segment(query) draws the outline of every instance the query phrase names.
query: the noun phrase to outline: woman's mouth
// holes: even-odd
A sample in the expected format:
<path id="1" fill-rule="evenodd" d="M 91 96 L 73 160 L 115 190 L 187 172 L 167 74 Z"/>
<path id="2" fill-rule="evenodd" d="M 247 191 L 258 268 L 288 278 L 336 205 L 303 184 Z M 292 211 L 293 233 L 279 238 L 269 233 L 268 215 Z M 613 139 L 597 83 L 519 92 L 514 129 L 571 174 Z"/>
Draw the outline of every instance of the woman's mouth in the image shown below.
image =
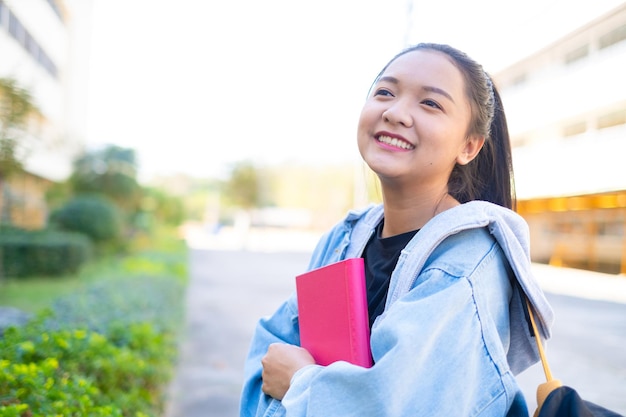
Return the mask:
<path id="1" fill-rule="evenodd" d="M 384 135 L 376 136 L 377 141 L 386 145 L 406 150 L 410 150 L 415 149 L 415 146 L 403 140 L 397 138 Z"/>

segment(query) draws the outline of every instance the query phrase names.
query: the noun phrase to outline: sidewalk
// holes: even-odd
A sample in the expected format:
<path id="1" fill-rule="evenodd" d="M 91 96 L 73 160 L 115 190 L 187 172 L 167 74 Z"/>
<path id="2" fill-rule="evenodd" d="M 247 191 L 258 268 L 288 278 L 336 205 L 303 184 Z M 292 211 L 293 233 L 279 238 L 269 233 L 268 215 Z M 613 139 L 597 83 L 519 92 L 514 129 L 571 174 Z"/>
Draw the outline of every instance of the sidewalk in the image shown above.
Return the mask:
<path id="1" fill-rule="evenodd" d="M 310 232 L 275 229 L 252 229 L 244 235 L 227 229 L 217 234 L 209 234 L 200 229 L 192 229 L 187 232 L 187 240 L 190 247 L 198 249 L 243 250 L 266 252 L 312 252 L 322 232 Z M 578 269 L 555 267 L 544 264 L 533 263 L 533 271 L 542 288 L 546 292 L 577 297 L 622 303 L 626 303 L 626 276 L 608 274 Z"/>
<path id="2" fill-rule="evenodd" d="M 621 275 L 614 275 L 576 269 L 556 267 L 535 263 L 533 266 L 533 271 L 542 288 L 545 292 L 590 299 L 601 300 L 626 304 L 626 277 Z"/>

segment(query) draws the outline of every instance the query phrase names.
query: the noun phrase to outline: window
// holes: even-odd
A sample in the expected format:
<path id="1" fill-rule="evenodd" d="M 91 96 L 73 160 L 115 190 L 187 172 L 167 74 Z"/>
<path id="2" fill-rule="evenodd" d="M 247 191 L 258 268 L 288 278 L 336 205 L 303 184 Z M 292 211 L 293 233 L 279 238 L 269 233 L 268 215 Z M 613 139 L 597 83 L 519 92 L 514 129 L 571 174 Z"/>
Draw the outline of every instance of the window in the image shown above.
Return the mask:
<path id="1" fill-rule="evenodd" d="M 5 26 L 8 24 L 4 21 L 6 20 L 8 9 L 7 11 L 6 7 L 2 1 L 0 1 L 0 26 Z"/>
<path id="2" fill-rule="evenodd" d="M 588 55 L 589 51 L 589 45 L 585 45 L 568 52 L 565 56 L 565 64 L 568 65 L 580 60 L 584 58 Z"/>
<path id="3" fill-rule="evenodd" d="M 619 27 L 606 34 L 599 39 L 599 48 L 602 49 L 608 47 L 624 40 L 626 40 L 626 24 Z"/>
<path id="4" fill-rule="evenodd" d="M 54 77 L 58 77 L 58 69 L 54 63 L 13 13 L 8 8 L 4 3 L 0 0 L 0 26 L 5 26 L 10 34 L 27 52 L 37 62 L 51 75 Z"/>
<path id="5" fill-rule="evenodd" d="M 23 43 L 22 41 L 24 29 L 21 23 L 14 14 L 9 11 L 8 22 L 8 30 L 12 37 L 18 41 L 21 45 Z"/>
<path id="6" fill-rule="evenodd" d="M 26 32 L 25 41 L 23 46 L 33 57 L 37 57 L 38 55 L 38 50 L 39 48 L 37 43 L 36 42 L 28 32 Z"/>
<path id="7" fill-rule="evenodd" d="M 621 110 L 617 111 L 603 115 L 598 118 L 598 128 L 601 129 L 607 128 L 619 125 L 626 124 L 626 108 Z"/>
<path id="8" fill-rule="evenodd" d="M 39 49 L 39 52 L 38 61 L 49 73 L 55 77 L 58 75 L 58 71 L 56 66 L 43 50 Z"/>
<path id="9" fill-rule="evenodd" d="M 585 121 L 583 121 L 579 122 L 573 123 L 564 127 L 563 132 L 563 136 L 566 137 L 574 136 L 580 134 L 584 133 L 587 129 L 587 125 Z"/>
<path id="10" fill-rule="evenodd" d="M 598 224 L 598 235 L 605 236 L 616 236 L 621 237 L 624 233 L 624 227 L 623 222 L 618 220 L 612 221 L 600 221 Z"/>

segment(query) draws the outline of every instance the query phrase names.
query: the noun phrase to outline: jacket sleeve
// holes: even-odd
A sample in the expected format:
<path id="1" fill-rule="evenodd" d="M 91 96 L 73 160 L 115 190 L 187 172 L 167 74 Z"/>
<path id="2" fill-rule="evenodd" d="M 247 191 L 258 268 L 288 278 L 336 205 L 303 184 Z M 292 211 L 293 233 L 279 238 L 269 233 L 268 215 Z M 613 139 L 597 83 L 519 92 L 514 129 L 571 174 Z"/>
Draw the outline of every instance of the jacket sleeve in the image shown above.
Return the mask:
<path id="1" fill-rule="evenodd" d="M 294 375 L 291 386 L 283 400 L 283 404 L 288 416 L 316 416 L 333 415 L 366 417 L 418 415 L 425 416 L 504 416 L 513 403 L 519 401 L 519 390 L 506 364 L 505 355 L 497 328 L 509 320 L 494 320 L 494 311 L 486 311 L 482 304 L 498 303 L 502 300 L 480 300 L 474 291 L 472 281 L 464 277 L 452 276 L 438 269 L 423 272 L 416 286 L 378 319 L 372 331 L 371 342 L 375 365 L 367 370 L 344 362 L 338 362 L 326 367 L 310 366 L 303 368 Z"/>
<path id="2" fill-rule="evenodd" d="M 280 401 L 273 399 L 262 392 L 262 369 L 261 360 L 271 343 L 287 343 L 300 346 L 300 342 L 297 312 L 297 297 L 295 291 L 290 298 L 282 304 L 270 318 L 263 318 L 257 323 L 244 368 L 244 381 L 240 404 L 240 417 L 265 416 L 273 415 L 278 417 L 284 410 Z M 345 227 L 340 223 L 321 238 L 313 252 L 308 268 L 309 270 L 340 260 L 344 254 L 347 241 Z"/>
<path id="3" fill-rule="evenodd" d="M 262 319 L 257 323 L 244 368 L 244 382 L 240 405 L 240 417 L 271 415 L 271 411 L 282 407 L 279 401 L 273 399 L 262 392 L 262 370 L 261 359 L 265 355 L 270 344 L 280 342 L 296 345 L 300 345 L 296 308 L 294 307 L 297 302 L 295 292 L 288 300 L 283 303 L 271 317 Z"/>

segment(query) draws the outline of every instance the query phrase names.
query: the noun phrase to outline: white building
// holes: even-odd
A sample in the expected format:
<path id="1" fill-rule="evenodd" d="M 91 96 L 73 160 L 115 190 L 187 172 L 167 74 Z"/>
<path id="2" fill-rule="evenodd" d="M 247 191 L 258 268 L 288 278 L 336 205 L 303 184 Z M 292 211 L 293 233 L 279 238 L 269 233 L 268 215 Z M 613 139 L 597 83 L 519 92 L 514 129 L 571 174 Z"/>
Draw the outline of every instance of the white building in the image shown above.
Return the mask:
<path id="1" fill-rule="evenodd" d="M 73 158 L 83 149 L 84 125 L 86 117 L 89 22 L 92 0 L 0 0 L 0 77 L 12 78 L 29 91 L 39 112 L 36 123 L 28 133 L 23 160 L 28 176 L 11 179 L 3 200 L 10 199 L 18 219 L 28 215 L 32 215 L 44 205 L 42 192 L 36 192 L 34 188 L 42 188 L 42 182 L 65 180 L 71 172 Z M 32 225 L 41 225 L 40 219 L 36 221 Z M 45 216 L 44 212 L 37 217 Z"/>
<path id="2" fill-rule="evenodd" d="M 541 50 L 494 75 L 495 81 L 500 90 L 508 120 L 513 147 L 513 155 L 519 212 L 528 219 L 531 229 L 533 257 L 537 260 L 616 272 L 626 273 L 626 174 L 624 158 L 626 154 L 626 2 L 618 7 Z"/>

